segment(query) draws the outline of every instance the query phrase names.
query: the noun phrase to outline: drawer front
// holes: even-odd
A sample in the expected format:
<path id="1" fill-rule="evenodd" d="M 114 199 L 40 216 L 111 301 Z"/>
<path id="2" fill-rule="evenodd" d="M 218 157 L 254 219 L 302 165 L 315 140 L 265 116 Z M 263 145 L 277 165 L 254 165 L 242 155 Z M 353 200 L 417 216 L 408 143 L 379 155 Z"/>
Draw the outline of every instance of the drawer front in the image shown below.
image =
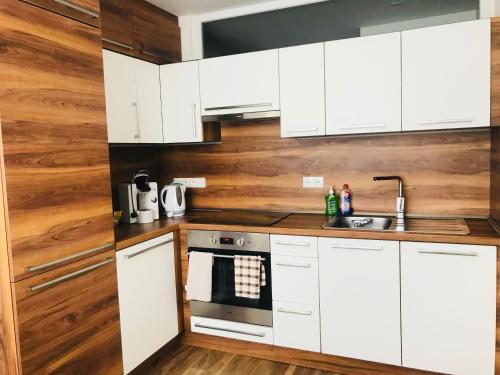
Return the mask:
<path id="1" fill-rule="evenodd" d="M 279 255 L 303 257 L 318 257 L 317 246 L 318 239 L 315 237 L 295 236 L 283 235 L 271 235 L 271 249 L 272 255 Z"/>
<path id="2" fill-rule="evenodd" d="M 275 302 L 273 304 L 273 317 L 274 345 L 317 352 L 320 352 L 320 328 L 319 307 L 315 306 L 299 304 L 293 304 L 285 302 Z"/>
<path id="3" fill-rule="evenodd" d="M 191 316 L 191 331 L 215 336 L 224 337 L 261 343 L 272 345 L 273 343 L 273 327 L 268 327 L 255 325 L 209 318 L 195 316 Z"/>
<path id="4" fill-rule="evenodd" d="M 318 270 L 318 260 L 313 258 L 282 256 L 276 256 L 272 255 L 272 276 L 273 300 L 299 303 L 303 304 L 318 305 L 319 301 Z"/>
<path id="5" fill-rule="evenodd" d="M 114 251 L 110 251 L 19 282 L 15 284 L 21 362 L 23 374 L 43 374 L 54 373 L 75 374 L 79 373 L 96 374 L 118 374 L 123 372 L 120 334 L 118 296 Z"/>

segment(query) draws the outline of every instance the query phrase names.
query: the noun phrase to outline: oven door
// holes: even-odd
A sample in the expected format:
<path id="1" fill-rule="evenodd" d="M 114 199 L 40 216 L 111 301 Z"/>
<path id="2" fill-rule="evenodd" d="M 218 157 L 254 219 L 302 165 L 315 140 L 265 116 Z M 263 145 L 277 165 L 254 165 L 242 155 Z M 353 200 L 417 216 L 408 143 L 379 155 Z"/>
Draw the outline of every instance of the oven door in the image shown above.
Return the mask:
<path id="1" fill-rule="evenodd" d="M 269 326 L 272 326 L 272 298 L 271 275 L 271 254 L 267 252 L 258 252 L 252 251 L 207 249 L 192 247 L 187 251 L 208 252 L 215 254 L 227 256 L 242 255 L 259 256 L 264 259 L 263 264 L 266 272 L 266 285 L 261 287 L 259 299 L 255 299 L 236 297 L 235 290 L 234 258 L 226 258 L 214 257 L 214 263 L 212 273 L 212 299 L 210 303 L 197 301 L 190 301 L 190 307 L 191 315 Z"/>

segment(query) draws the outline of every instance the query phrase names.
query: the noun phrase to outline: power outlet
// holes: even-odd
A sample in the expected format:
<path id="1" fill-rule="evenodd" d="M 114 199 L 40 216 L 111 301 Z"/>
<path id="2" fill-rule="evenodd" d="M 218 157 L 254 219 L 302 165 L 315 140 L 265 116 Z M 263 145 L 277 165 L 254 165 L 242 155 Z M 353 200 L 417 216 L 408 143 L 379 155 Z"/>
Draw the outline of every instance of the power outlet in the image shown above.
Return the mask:
<path id="1" fill-rule="evenodd" d="M 303 177 L 303 188 L 323 188 L 324 186 L 324 179 L 321 175 L 321 177 Z"/>
<path id="2" fill-rule="evenodd" d="M 204 178 L 174 178 L 174 183 L 180 183 L 184 185 L 188 188 L 206 188 L 206 179 Z"/>

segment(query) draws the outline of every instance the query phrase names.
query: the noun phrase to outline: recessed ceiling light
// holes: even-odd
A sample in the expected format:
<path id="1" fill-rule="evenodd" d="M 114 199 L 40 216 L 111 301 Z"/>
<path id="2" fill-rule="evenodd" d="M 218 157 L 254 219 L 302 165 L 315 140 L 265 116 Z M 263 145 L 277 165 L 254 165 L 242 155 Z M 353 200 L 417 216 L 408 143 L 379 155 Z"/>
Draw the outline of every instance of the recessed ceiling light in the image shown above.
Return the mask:
<path id="1" fill-rule="evenodd" d="M 404 2 L 404 0 L 395 0 L 397 1 L 393 1 L 388 4 L 391 6 L 398 6 L 403 4 Z"/>

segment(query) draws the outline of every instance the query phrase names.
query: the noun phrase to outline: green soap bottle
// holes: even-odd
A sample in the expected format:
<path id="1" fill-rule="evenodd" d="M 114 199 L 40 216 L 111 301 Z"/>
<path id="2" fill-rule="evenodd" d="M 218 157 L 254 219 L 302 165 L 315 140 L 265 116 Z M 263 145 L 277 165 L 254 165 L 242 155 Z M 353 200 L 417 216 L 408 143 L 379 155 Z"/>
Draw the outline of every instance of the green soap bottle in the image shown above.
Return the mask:
<path id="1" fill-rule="evenodd" d="M 338 212 L 338 198 L 335 194 L 335 193 L 332 186 L 331 188 L 330 186 L 329 193 L 325 198 L 325 215 L 328 216 L 336 216 Z"/>

